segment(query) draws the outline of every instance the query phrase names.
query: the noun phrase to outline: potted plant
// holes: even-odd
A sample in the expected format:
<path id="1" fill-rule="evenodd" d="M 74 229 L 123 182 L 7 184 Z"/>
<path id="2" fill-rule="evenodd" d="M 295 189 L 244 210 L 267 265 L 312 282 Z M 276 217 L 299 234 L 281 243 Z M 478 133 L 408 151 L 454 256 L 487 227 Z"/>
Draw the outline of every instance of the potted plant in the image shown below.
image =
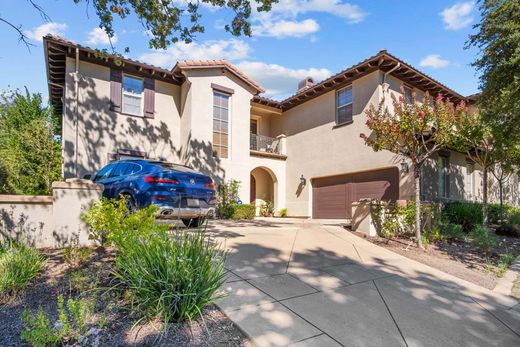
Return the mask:
<path id="1" fill-rule="evenodd" d="M 262 206 L 261 213 L 262 216 L 267 217 L 272 217 L 274 213 L 274 205 L 272 201 L 267 200 Z"/>

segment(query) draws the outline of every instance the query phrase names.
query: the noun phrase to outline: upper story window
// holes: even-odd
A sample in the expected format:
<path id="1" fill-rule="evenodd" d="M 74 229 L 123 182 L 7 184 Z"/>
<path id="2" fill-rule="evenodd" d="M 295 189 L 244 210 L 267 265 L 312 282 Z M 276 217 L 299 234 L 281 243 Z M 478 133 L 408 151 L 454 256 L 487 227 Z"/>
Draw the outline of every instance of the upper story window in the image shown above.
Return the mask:
<path id="1" fill-rule="evenodd" d="M 229 105 L 230 95 L 225 94 L 214 91 L 213 94 L 213 150 L 214 156 L 221 158 L 228 158 L 229 154 Z"/>
<path id="2" fill-rule="evenodd" d="M 405 100 L 408 104 L 412 104 L 413 102 L 413 90 L 412 88 L 408 86 L 404 86 L 404 94 Z"/>
<path id="3" fill-rule="evenodd" d="M 336 124 L 341 124 L 351 122 L 353 117 L 353 106 L 352 85 L 338 91 L 337 90 L 336 101 Z"/>
<path id="4" fill-rule="evenodd" d="M 143 92 L 144 88 L 143 83 L 143 79 L 135 77 L 128 75 L 124 75 L 122 82 L 122 112 L 127 114 L 141 116 L 143 113 Z"/>
<path id="5" fill-rule="evenodd" d="M 470 200 L 473 199 L 474 193 L 474 165 L 471 163 L 466 163 L 465 182 L 465 187 L 464 192 L 465 190 L 466 199 Z"/>
<path id="6" fill-rule="evenodd" d="M 438 161 L 438 171 L 439 197 L 444 198 L 449 198 L 449 158 L 446 156 L 439 156 Z"/>

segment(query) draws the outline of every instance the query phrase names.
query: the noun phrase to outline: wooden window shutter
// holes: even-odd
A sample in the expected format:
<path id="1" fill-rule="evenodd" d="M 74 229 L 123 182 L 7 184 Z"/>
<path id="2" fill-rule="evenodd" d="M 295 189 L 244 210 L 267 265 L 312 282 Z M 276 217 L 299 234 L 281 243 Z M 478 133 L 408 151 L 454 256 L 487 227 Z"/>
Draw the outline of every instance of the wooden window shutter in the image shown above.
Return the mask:
<path id="1" fill-rule="evenodd" d="M 118 112 L 121 112 L 122 98 L 122 70 L 116 69 L 111 69 L 110 72 L 110 110 Z"/>
<path id="2" fill-rule="evenodd" d="M 147 118 L 154 118 L 155 110 L 155 80 L 150 78 L 145 78 L 144 81 L 144 116 Z"/>

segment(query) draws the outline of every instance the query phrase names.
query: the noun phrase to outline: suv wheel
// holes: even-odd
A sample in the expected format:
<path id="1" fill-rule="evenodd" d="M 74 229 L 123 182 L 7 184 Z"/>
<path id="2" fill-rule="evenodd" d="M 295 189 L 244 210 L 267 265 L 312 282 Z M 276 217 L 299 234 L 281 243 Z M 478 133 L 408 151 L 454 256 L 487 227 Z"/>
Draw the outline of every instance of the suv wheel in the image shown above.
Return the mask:
<path id="1" fill-rule="evenodd" d="M 186 227 L 191 228 L 197 228 L 203 225 L 205 221 L 205 217 L 195 217 L 197 218 L 186 219 L 182 219 L 182 221 Z"/>
<path id="2" fill-rule="evenodd" d="M 127 209 L 129 214 L 135 213 L 137 209 L 136 206 L 134 199 L 130 195 L 126 194 L 125 193 L 124 197 Z"/>

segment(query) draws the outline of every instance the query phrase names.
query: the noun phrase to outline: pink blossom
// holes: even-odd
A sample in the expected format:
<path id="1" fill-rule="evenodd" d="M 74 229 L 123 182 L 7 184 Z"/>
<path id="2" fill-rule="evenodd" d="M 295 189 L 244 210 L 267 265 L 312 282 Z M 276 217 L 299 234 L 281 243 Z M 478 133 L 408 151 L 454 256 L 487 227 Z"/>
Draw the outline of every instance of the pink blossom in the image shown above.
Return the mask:
<path id="1" fill-rule="evenodd" d="M 418 114 L 419 118 L 423 118 L 425 115 L 426 114 L 422 111 L 419 111 Z"/>
<path id="2" fill-rule="evenodd" d="M 404 96 L 400 96 L 399 99 L 400 102 L 405 102 L 405 100 Z"/>

